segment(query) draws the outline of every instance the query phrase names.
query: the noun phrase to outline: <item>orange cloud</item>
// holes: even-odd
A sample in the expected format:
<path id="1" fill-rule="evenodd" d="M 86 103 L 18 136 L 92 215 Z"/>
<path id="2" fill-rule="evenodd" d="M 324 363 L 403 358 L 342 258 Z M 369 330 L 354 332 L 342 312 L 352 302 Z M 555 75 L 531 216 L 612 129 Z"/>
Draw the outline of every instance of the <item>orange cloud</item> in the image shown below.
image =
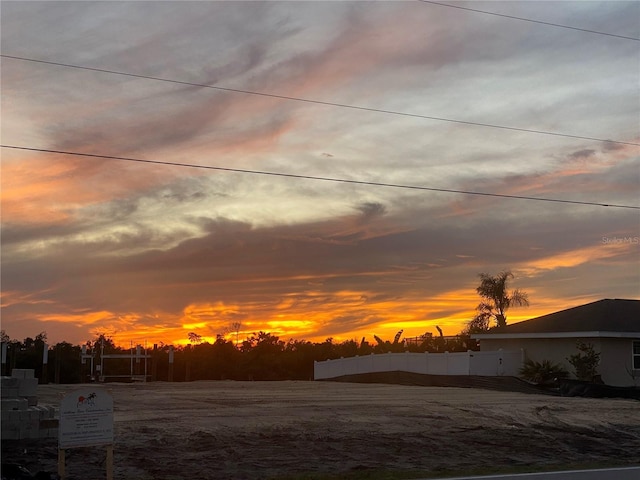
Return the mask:
<path id="1" fill-rule="evenodd" d="M 526 275 L 534 275 L 544 270 L 552 270 L 560 268 L 566 268 L 575 267 L 586 263 L 618 257 L 633 251 L 638 248 L 637 244 L 628 242 L 624 243 L 616 243 L 608 245 L 604 244 L 580 248 L 570 251 L 553 254 L 549 256 L 525 263 L 519 267 Z"/>
<path id="2" fill-rule="evenodd" d="M 159 180 L 159 175 L 140 175 L 141 167 L 121 162 L 95 159 L 73 158 L 62 155 L 39 154 L 3 151 L 3 159 L 1 185 L 1 195 L 3 223 L 35 224 L 42 223 L 70 223 L 77 209 L 93 204 L 115 200 L 136 191 L 149 187 Z M 168 167 L 164 172 L 163 176 L 173 175 Z"/>

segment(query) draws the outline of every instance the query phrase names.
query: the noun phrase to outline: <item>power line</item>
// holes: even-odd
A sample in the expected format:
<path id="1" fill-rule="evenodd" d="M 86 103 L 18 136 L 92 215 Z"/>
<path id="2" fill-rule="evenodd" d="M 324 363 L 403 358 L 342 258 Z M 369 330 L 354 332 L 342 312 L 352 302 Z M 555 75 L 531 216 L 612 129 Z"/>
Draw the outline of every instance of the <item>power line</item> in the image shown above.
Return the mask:
<path id="1" fill-rule="evenodd" d="M 560 203 L 588 206 L 597 206 L 640 210 L 640 206 L 613 204 L 539 197 L 534 197 L 491 193 L 410 185 L 385 183 L 305 175 L 223 167 L 144 159 L 106 155 L 36 148 L 21 146 L 7 145 L 1 144 L 0 148 L 46 153 L 95 158 L 160 165 L 203 169 L 239 173 L 322 181 L 370 186 L 398 188 L 445 193 L 453 193 L 469 195 L 533 201 Z"/>
<path id="2" fill-rule="evenodd" d="M 137 78 L 202 88 L 207 88 L 221 91 L 259 96 L 306 103 L 379 113 L 400 116 L 467 125 L 476 126 L 543 135 L 611 143 L 625 145 L 640 146 L 640 143 L 629 142 L 585 136 L 516 127 L 446 118 L 367 107 L 296 97 L 246 90 L 215 86 L 152 76 L 84 66 L 72 64 L 34 59 L 30 58 L 10 55 L 0 54 L 0 57 L 16 60 L 63 67 Z"/>
<path id="3" fill-rule="evenodd" d="M 503 14 L 455 5 L 444 3 L 427 0 L 418 0 L 419 2 L 430 4 L 478 13 L 506 18 L 533 23 L 562 28 L 574 30 L 589 33 L 636 41 L 640 41 L 640 38 L 621 35 L 587 29 L 560 24 L 542 21 L 521 17 Z"/>

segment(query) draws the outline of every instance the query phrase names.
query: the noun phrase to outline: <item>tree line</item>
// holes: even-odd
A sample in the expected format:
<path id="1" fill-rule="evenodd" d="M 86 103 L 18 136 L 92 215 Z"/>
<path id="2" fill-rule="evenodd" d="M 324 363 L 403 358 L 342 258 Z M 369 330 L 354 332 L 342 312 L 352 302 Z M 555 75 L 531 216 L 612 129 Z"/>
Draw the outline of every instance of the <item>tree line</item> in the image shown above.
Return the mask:
<path id="1" fill-rule="evenodd" d="M 129 377 L 144 374 L 155 380 L 188 381 L 197 380 L 309 380 L 313 378 L 314 361 L 383 353 L 398 353 L 402 352 L 423 353 L 457 352 L 478 349 L 478 344 L 470 335 L 506 326 L 506 311 L 512 306 L 528 306 L 527 294 L 518 290 L 509 291 L 506 284 L 513 276 L 508 270 L 494 276 L 484 273 L 480 274 L 480 285 L 475 289 L 482 299 L 477 308 L 478 313 L 458 335 L 446 337 L 438 326 L 439 336 L 427 333 L 418 337 L 402 339 L 402 330 L 390 341 L 374 335 L 374 343 L 364 338 L 337 342 L 330 338 L 318 343 L 302 340 L 284 340 L 268 332 L 259 331 L 239 343 L 238 336 L 239 325 L 234 326 L 236 343 L 220 334 L 213 343 L 204 341 L 195 331 L 189 334 L 190 345 L 176 347 L 162 344 L 146 351 L 151 357 L 140 362 L 137 358 L 134 365 L 132 350 L 115 345 L 112 338 L 102 335 L 84 345 L 73 345 L 65 341 L 47 347 L 47 363 L 42 362 L 47 341 L 46 331 L 20 341 L 8 337 L 5 332 L 1 333 L 3 346 L 6 350 L 6 360 L 3 355 L 2 374 L 7 375 L 13 367 L 33 369 L 42 383 L 76 383 L 90 381 L 95 376 Z M 102 360 L 101 355 L 120 354 L 122 358 Z M 104 366 L 104 371 L 96 372 L 96 365 Z M 491 319 L 495 321 L 495 328 L 490 325 Z"/>
<path id="2" fill-rule="evenodd" d="M 261 331 L 253 334 L 239 344 L 220 336 L 213 342 L 196 342 L 185 346 L 157 345 L 145 351 L 150 357 L 145 367 L 145 358 L 137 362 L 135 350 L 116 346 L 111 338 L 101 335 L 84 346 L 62 342 L 46 347 L 47 335 L 43 331 L 34 338 L 29 337 L 21 341 L 11 339 L 3 333 L 3 341 L 7 346 L 7 362 L 3 366 L 5 376 L 14 368 L 34 369 L 36 377 L 40 378 L 42 383 L 75 383 L 86 382 L 102 374 L 108 377 L 117 377 L 124 380 L 132 374 L 139 375 L 145 374 L 155 380 L 191 381 L 198 380 L 313 380 L 314 362 L 360 355 L 409 352 L 419 353 L 428 352 L 434 353 L 466 351 L 470 349 L 477 349 L 477 343 L 464 334 L 450 337 L 426 335 L 413 339 L 399 340 L 399 334 L 393 341 L 383 340 L 376 336 L 373 344 L 364 338 L 360 341 L 352 340 L 337 342 L 331 337 L 320 343 L 293 339 L 285 341 L 270 333 Z M 110 358 L 100 359 L 102 355 L 121 354 L 122 358 Z M 47 365 L 43 364 L 44 348 L 48 348 Z M 96 373 L 96 366 L 103 364 L 104 371 Z M 93 373 L 89 358 L 93 354 Z M 81 360 L 85 351 L 85 362 Z"/>

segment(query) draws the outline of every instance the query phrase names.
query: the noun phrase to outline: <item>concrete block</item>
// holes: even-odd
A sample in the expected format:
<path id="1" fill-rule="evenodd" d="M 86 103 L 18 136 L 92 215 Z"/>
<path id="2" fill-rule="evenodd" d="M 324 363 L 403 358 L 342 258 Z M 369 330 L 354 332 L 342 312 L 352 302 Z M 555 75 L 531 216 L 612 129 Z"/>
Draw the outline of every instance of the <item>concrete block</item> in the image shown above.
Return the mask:
<path id="1" fill-rule="evenodd" d="M 20 433 L 19 427 L 11 426 L 5 426 L 3 423 L 1 431 L 1 435 L 3 440 L 16 440 L 20 439 L 19 433 Z"/>
<path id="2" fill-rule="evenodd" d="M 38 402 L 38 397 L 36 396 L 28 396 L 26 397 L 22 397 L 25 398 L 27 401 L 29 406 L 34 407 L 32 406 L 37 406 Z"/>
<path id="3" fill-rule="evenodd" d="M 28 403 L 27 399 L 21 398 L 6 398 L 2 399 L 1 404 L 2 411 L 19 410 L 26 410 L 28 407 Z"/>
<path id="4" fill-rule="evenodd" d="M 19 418 L 16 413 L 17 412 L 13 412 L 13 415 L 10 416 L 4 420 L 3 420 L 2 424 L 2 428 L 6 428 L 4 427 L 11 428 L 19 428 L 20 424 L 21 423 Z"/>
<path id="5" fill-rule="evenodd" d="M 49 418 L 49 409 L 43 406 L 38 405 L 31 408 L 37 412 L 37 416 L 39 420 L 45 419 Z"/>
<path id="6" fill-rule="evenodd" d="M 33 379 L 35 376 L 35 370 L 33 369 L 12 369 L 11 375 L 13 378 L 26 379 Z"/>
<path id="7" fill-rule="evenodd" d="M 1 394 L 0 392 L 1 398 L 17 398 L 18 396 L 18 387 L 16 386 L 17 387 L 12 387 L 6 388 L 8 387 L 2 387 Z"/>
<path id="8" fill-rule="evenodd" d="M 40 404 L 36 406 L 42 413 L 41 419 L 55 418 L 55 407 L 54 407 L 50 405 L 42 405 Z"/>
<path id="9" fill-rule="evenodd" d="M 7 422 L 10 420 L 12 414 L 10 413 L 13 411 L 3 409 L 0 414 L 0 424 Z"/>
<path id="10" fill-rule="evenodd" d="M 0 397 L 4 399 L 5 398 L 14 398 L 18 397 L 19 379 L 8 377 L 1 377 L 0 393 Z"/>
<path id="11" fill-rule="evenodd" d="M 13 387 L 17 388 L 19 379 L 16 378 L 3 376 L 0 380 L 1 384 L 0 384 L 3 389 L 6 388 L 11 388 Z"/>
<path id="12" fill-rule="evenodd" d="M 20 379 L 18 385 L 18 395 L 22 397 L 26 397 L 37 396 L 38 379 L 32 378 Z"/>
<path id="13" fill-rule="evenodd" d="M 0 403 L 2 412 L 2 417 L 4 418 L 6 412 L 13 410 L 19 410 L 20 408 L 20 403 L 21 405 L 20 399 L 16 398 L 3 398 Z"/>

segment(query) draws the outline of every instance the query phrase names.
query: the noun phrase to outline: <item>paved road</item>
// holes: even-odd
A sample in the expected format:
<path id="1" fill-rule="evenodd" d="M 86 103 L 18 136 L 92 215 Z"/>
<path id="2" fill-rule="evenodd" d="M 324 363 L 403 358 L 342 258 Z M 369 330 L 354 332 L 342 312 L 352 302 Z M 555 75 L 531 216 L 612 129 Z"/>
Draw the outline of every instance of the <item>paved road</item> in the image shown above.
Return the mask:
<path id="1" fill-rule="evenodd" d="M 632 467 L 590 470 L 582 470 L 521 474 L 512 474 L 485 476 L 463 477 L 448 478 L 445 480 L 636 480 L 640 479 L 640 466 L 636 467 Z"/>

